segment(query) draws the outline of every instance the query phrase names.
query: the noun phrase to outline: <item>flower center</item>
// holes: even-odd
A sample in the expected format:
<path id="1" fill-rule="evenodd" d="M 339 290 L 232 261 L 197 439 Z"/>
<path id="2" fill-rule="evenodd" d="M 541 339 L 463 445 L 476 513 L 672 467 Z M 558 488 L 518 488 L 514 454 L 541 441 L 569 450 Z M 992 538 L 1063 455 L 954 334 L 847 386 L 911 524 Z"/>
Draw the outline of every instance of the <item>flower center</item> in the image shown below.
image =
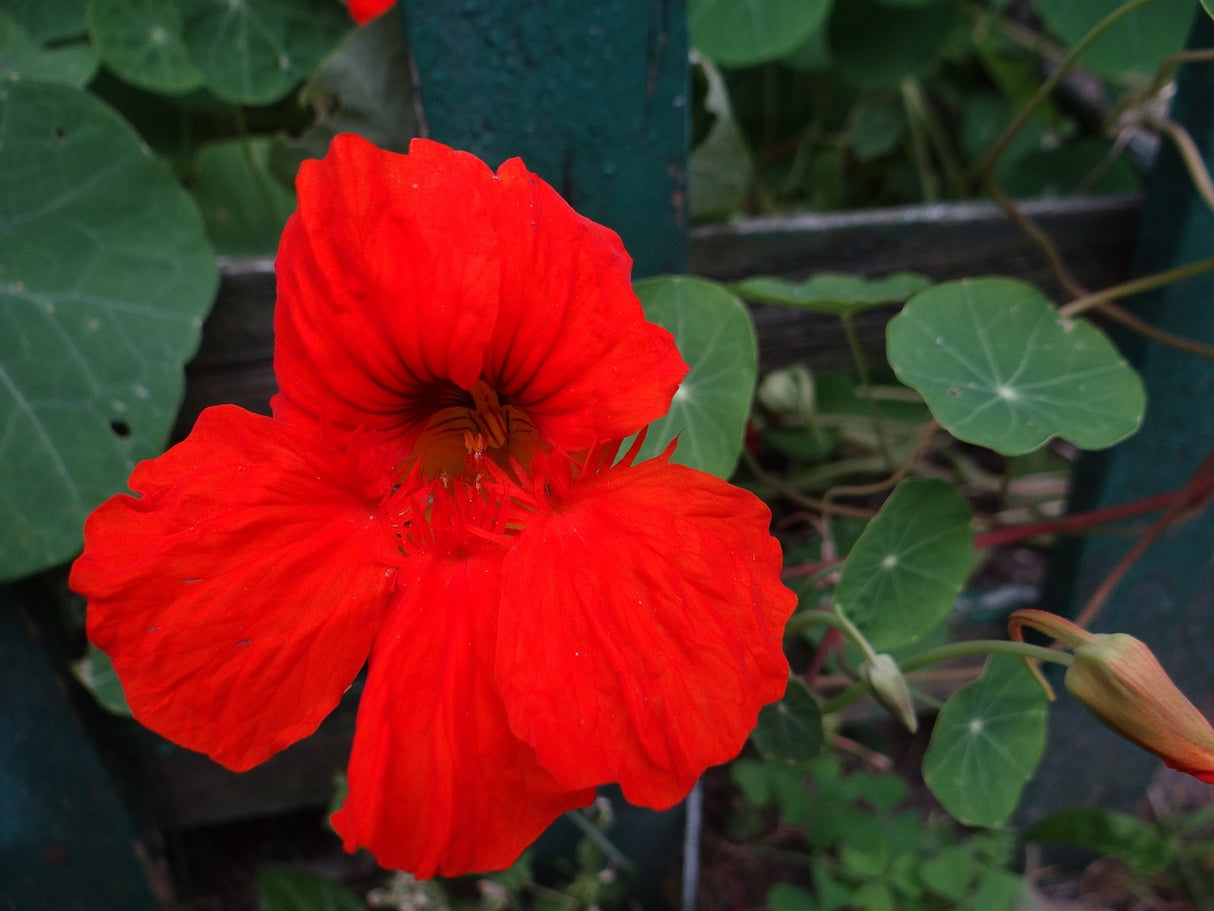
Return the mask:
<path id="1" fill-rule="evenodd" d="M 466 472 L 469 456 L 488 456 L 507 472 L 512 472 L 514 462 L 526 469 L 539 444 L 539 434 L 534 424 L 522 409 L 511 403 L 502 404 L 496 392 L 484 380 L 478 380 L 468 391 L 460 393 L 458 402 L 442 407 L 429 417 L 413 447 L 413 456 L 426 477 L 458 477 Z"/>

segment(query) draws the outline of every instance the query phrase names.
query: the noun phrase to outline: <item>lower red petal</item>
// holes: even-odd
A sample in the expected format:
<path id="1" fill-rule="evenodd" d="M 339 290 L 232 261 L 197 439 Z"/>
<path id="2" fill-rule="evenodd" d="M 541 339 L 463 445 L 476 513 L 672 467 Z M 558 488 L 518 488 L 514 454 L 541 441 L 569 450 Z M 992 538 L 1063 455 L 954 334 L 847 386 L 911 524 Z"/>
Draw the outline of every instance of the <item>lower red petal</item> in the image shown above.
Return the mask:
<path id="1" fill-rule="evenodd" d="M 796 597 L 780 583 L 781 553 L 768 531 L 769 512 L 755 497 L 706 474 L 655 460 L 633 467 L 619 465 L 574 486 L 567 501 L 529 523 L 505 564 L 496 667 L 513 731 L 534 746 L 542 764 L 571 787 L 618 781 L 630 802 L 661 808 L 679 801 L 706 767 L 731 759 L 741 749 L 763 705 L 781 698 L 789 672 L 782 648 L 782 632 Z"/>
<path id="2" fill-rule="evenodd" d="M 87 634 L 112 659 L 135 717 L 172 741 L 208 754 L 231 769 L 247 769 L 312 732 L 335 705 L 364 663 L 389 598 L 395 571 L 392 529 L 375 516 L 375 505 L 344 476 L 343 459 L 317 450 L 301 432 L 281 422 L 226 406 L 205 410 L 189 437 L 159 458 L 138 465 L 129 482 L 139 497 L 117 496 L 102 504 L 85 523 L 85 551 L 72 568 L 71 587 L 88 599 Z"/>
<path id="3" fill-rule="evenodd" d="M 332 818 L 349 851 L 366 846 L 383 867 L 407 870 L 420 878 L 506 869 L 561 812 L 590 803 L 593 790 L 566 788 L 540 767 L 531 748 L 511 734 L 493 672 L 495 625 L 499 593 L 500 557 L 483 550 L 479 554 L 421 555 L 409 558 L 409 578 L 375 648 L 359 714 L 348 776 L 349 790 L 345 804 Z"/>

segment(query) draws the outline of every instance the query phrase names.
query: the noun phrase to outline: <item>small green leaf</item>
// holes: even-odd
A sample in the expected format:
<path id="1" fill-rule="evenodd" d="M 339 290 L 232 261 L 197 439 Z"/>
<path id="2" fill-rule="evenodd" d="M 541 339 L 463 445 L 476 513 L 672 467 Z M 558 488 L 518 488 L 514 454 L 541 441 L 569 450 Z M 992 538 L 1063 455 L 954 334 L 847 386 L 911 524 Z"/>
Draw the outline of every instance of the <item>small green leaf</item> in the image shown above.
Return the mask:
<path id="1" fill-rule="evenodd" d="M 280 868 L 264 867 L 257 870 L 255 877 L 255 887 L 260 911 L 365 911 L 366 905 L 358 895 L 326 877 L 310 872 Z"/>
<path id="2" fill-rule="evenodd" d="M 193 190 L 212 241 L 220 254 L 237 256 L 273 253 L 287 219 L 297 206 L 294 193 L 274 176 L 270 168 L 270 150 L 274 140 L 264 137 L 254 137 L 246 140 L 231 140 L 204 145 L 198 152 Z"/>
<path id="3" fill-rule="evenodd" d="M 768 890 L 766 901 L 766 907 L 771 911 L 818 911 L 820 905 L 804 890 L 796 886 L 784 883 L 777 883 Z"/>
<path id="4" fill-rule="evenodd" d="M 925 783 L 949 813 L 964 824 L 992 827 L 1002 825 L 1015 809 L 1024 786 L 1035 769 L 1044 750 L 1047 698 L 1018 657 L 992 654 L 981 677 L 952 695 L 938 716 L 922 766 Z"/>
<path id="5" fill-rule="evenodd" d="M 103 652 L 90 642 L 84 657 L 72 663 L 71 667 L 74 675 L 107 711 L 119 715 L 127 716 L 131 715 L 123 689 L 108 655 Z"/>
<path id="6" fill-rule="evenodd" d="M 819 754 L 825 745 L 821 711 L 816 700 L 802 682 L 790 678 L 782 700 L 764 707 L 760 712 L 756 728 L 750 737 L 759 751 L 766 758 L 791 762 L 803 761 Z"/>
<path id="7" fill-rule="evenodd" d="M 387 12 L 349 33 L 333 53 L 326 59 L 304 88 L 301 99 L 316 108 L 319 114 L 315 123 L 304 135 L 304 144 L 317 157 L 323 156 L 333 135 L 343 132 L 355 132 L 383 148 L 404 152 L 410 139 L 419 134 L 414 108 L 412 79 L 408 50 L 404 37 L 400 5 L 394 4 Z"/>
<path id="8" fill-rule="evenodd" d="M 843 317 L 875 307 L 904 301 L 931 285 L 929 280 L 915 273 L 901 272 L 879 279 L 866 279 L 858 276 L 836 273 L 821 273 L 799 284 L 768 277 L 754 277 L 735 283 L 731 287 L 740 297 L 755 301 L 795 307 L 814 312 Z"/>
<path id="9" fill-rule="evenodd" d="M 85 31 L 85 15 L 87 0 L 4 0 L 7 10 L 38 43 L 55 43 L 82 35 Z"/>
<path id="10" fill-rule="evenodd" d="M 183 389 L 182 366 L 196 348 L 204 315 L 212 303 L 218 278 L 214 255 L 206 241 L 197 208 L 166 167 L 116 113 L 87 94 L 63 85 L 21 79 L 0 81 L 0 514 L 0 579 L 15 578 L 69 559 L 78 550 L 84 516 L 105 497 L 122 490 L 135 462 L 159 454 L 167 440 Z"/>
<path id="11" fill-rule="evenodd" d="M 1135 432 L 1142 420 L 1146 397 L 1140 379 L 1104 335 L 1086 321 L 1064 319 L 1033 286 L 1005 278 L 981 278 L 938 285 L 914 296 L 887 327 L 887 357 L 899 379 L 922 394 L 937 421 L 956 437 L 1012 456 L 1033 451 L 1056 435 L 1088 450 L 1109 447 Z"/>
<path id="12" fill-rule="evenodd" d="M 723 477 L 731 476 L 739 456 L 756 383 L 757 345 L 749 313 L 733 295 L 716 283 L 689 277 L 662 277 L 641 281 L 635 285 L 648 319 L 672 332 L 690 371 L 675 394 L 669 413 L 650 427 L 638 460 L 660 454 L 673 439 L 679 439 L 672 461 Z"/>
<path id="13" fill-rule="evenodd" d="M 969 507 L 953 486 L 937 479 L 902 481 L 863 532 L 844 562 L 834 596 L 836 603 L 879 652 L 915 641 L 947 616 L 971 568 L 973 552 Z"/>
<path id="14" fill-rule="evenodd" d="M 1211 17 L 1214 18 L 1214 0 L 1200 0 L 1202 6 Z"/>
<path id="15" fill-rule="evenodd" d="M 266 105 L 286 96 L 335 46 L 351 25 L 341 4 L 325 0 L 175 0 L 182 5 L 185 22 L 184 40 L 194 63 L 202 72 L 207 87 L 221 99 L 235 104 Z"/>
<path id="16" fill-rule="evenodd" d="M 794 50 L 815 30 L 822 26 L 831 7 L 831 0 L 688 0 L 688 24 L 692 45 L 710 59 L 721 65 L 734 67 L 749 66 L 775 59 Z"/>
<path id="17" fill-rule="evenodd" d="M 1155 826 L 1127 814 L 1084 807 L 1076 807 L 1059 811 L 1045 818 L 1023 833 L 1023 841 L 1077 847 L 1122 859 L 1138 870 L 1149 871 L 1158 869 L 1166 864 L 1171 854 L 1168 838 Z"/>
<path id="18" fill-rule="evenodd" d="M 172 0 L 90 0 L 87 17 L 90 33 L 101 59 L 120 77 L 136 86 L 164 94 L 184 94 L 202 85 L 202 75 L 192 63 L 183 39 L 183 20 Z"/>
<path id="19" fill-rule="evenodd" d="M 707 133 L 691 152 L 688 163 L 689 203 L 691 217 L 695 220 L 729 216 L 742 206 L 750 186 L 753 167 L 750 154 L 740 128 L 735 118 L 725 80 L 719 69 L 711 63 L 693 54 L 697 74 L 702 74 L 707 86 L 703 104 L 711 123 Z"/>

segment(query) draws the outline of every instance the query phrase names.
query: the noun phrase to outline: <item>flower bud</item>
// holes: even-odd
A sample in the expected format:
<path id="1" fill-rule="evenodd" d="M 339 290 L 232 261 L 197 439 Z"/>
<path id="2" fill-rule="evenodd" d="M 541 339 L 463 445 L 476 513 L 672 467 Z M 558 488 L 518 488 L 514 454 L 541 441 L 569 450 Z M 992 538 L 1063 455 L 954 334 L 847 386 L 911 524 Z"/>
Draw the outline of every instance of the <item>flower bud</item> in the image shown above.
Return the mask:
<path id="1" fill-rule="evenodd" d="M 1064 677 L 1064 685 L 1100 720 L 1123 737 L 1159 756 L 1168 766 L 1214 784 L 1214 728 L 1200 711 L 1182 694 L 1144 643 L 1126 634 L 1093 634 L 1058 616 L 1035 610 L 1020 610 L 1012 613 L 1008 629 L 1018 641 L 1025 625 L 1054 638 L 1072 649 L 1073 657 Z"/>
<path id="2" fill-rule="evenodd" d="M 912 733 L 916 732 L 918 725 L 917 717 L 907 682 L 898 665 L 890 655 L 882 653 L 874 655 L 859 666 L 858 673 L 861 680 L 868 688 L 876 700 L 901 722 Z"/>
<path id="3" fill-rule="evenodd" d="M 1074 649 L 1074 661 L 1067 671 L 1064 680 L 1066 688 L 1103 722 L 1125 738 L 1158 755 L 1168 766 L 1214 784 L 1214 727 L 1174 684 L 1145 644 L 1127 634 L 1093 635 L 1091 641 Z"/>

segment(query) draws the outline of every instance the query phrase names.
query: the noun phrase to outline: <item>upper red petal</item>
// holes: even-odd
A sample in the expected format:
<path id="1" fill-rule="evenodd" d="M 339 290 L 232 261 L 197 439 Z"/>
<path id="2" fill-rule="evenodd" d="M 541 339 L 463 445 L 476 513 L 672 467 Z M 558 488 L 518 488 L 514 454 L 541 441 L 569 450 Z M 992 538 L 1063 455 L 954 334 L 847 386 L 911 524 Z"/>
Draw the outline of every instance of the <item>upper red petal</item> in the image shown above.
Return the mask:
<path id="1" fill-rule="evenodd" d="M 449 381 L 467 390 L 481 376 L 484 350 L 497 316 L 500 263 L 490 217 L 496 182 L 491 171 L 473 156 L 417 139 L 406 156 L 384 151 L 354 135 L 338 135 L 324 160 L 304 162 L 298 177 L 299 208 L 284 230 L 276 263 L 277 289 L 275 368 L 281 391 L 274 404 L 276 416 L 310 415 L 336 427 L 377 429 L 392 433 L 407 433 L 419 419 L 410 409 L 432 407 L 428 400 L 436 382 Z"/>
<path id="2" fill-rule="evenodd" d="M 349 14 L 359 26 L 382 14 L 395 4 L 395 0 L 347 0 Z"/>
<path id="3" fill-rule="evenodd" d="M 782 649 L 782 631 L 796 599 L 780 582 L 781 553 L 768 531 L 770 513 L 756 497 L 701 472 L 655 460 L 634 467 L 619 465 L 574 486 L 568 500 L 530 522 L 506 560 L 496 668 L 513 730 L 536 748 L 540 761 L 570 787 L 617 781 L 631 802 L 661 808 L 680 800 L 706 767 L 735 757 L 756 722 L 759 708 L 783 695 L 789 670 Z"/>
<path id="4" fill-rule="evenodd" d="M 514 159 L 500 167 L 501 197 L 494 214 L 497 234 L 503 248 L 500 311 L 486 357 L 486 376 L 502 395 L 524 408 L 549 443 L 569 451 L 588 448 L 599 441 L 626 437 L 667 412 L 672 397 L 687 369 L 669 332 L 647 321 L 630 283 L 631 260 L 614 232 L 578 214 L 548 185 Z"/>
<path id="5" fill-rule="evenodd" d="M 479 553 L 424 555 L 409 558 L 409 578 L 376 646 L 360 708 L 348 776 L 349 791 L 344 805 L 332 818 L 349 851 L 361 845 L 373 853 L 381 866 L 409 871 L 420 878 L 507 868 L 559 813 L 591 802 L 594 791 L 564 787 L 538 765 L 533 750 L 511 733 L 493 675 L 494 621 L 498 608 L 500 557 L 481 548 Z"/>
<path id="6" fill-rule="evenodd" d="M 190 436 L 159 458 L 139 464 L 129 481 L 138 498 L 121 494 L 102 504 L 85 523 L 85 551 L 73 566 L 69 583 L 88 600 L 87 631 L 91 640 L 111 657 L 135 718 L 173 741 L 206 753 L 232 769 L 246 769 L 314 731 L 348 687 L 366 659 L 393 586 L 394 535 L 338 456 L 323 452 L 297 428 L 229 406 L 204 410 Z"/>

